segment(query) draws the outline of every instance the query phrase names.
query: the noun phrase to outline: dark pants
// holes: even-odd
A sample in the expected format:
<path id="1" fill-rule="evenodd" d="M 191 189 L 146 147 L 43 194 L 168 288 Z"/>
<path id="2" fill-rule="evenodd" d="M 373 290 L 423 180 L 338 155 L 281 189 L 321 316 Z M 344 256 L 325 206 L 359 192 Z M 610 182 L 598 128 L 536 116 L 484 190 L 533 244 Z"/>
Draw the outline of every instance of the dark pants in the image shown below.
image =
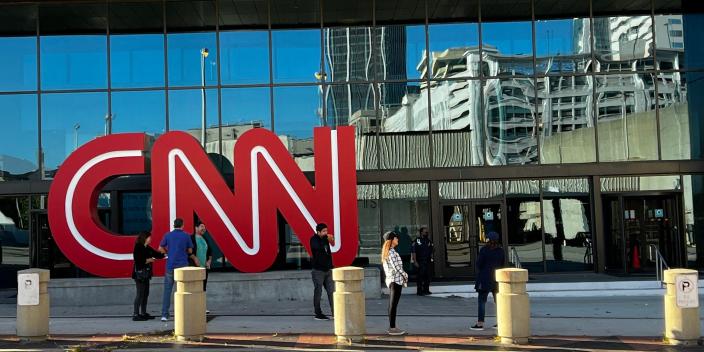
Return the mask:
<path id="1" fill-rule="evenodd" d="M 430 271 L 431 273 L 430 262 L 418 262 L 417 281 L 417 293 L 420 294 L 430 293 L 429 289 L 431 278 Z"/>
<path id="2" fill-rule="evenodd" d="M 138 280 L 135 280 L 136 286 L 136 296 L 134 300 L 134 307 L 133 314 L 136 315 L 142 314 L 146 314 L 147 310 L 147 304 L 149 292 L 149 287 L 150 285 L 149 280 L 142 281 Z"/>
<path id="3" fill-rule="evenodd" d="M 205 270 L 206 274 L 203 284 L 203 290 L 205 293 L 207 286 L 208 276 L 209 270 L 207 269 Z"/>
<path id="4" fill-rule="evenodd" d="M 397 284 L 392 282 L 389 288 L 389 309 L 388 307 L 389 327 L 394 329 L 396 326 L 396 321 L 397 307 L 400 299 L 403 286 Z"/>
<path id="5" fill-rule="evenodd" d="M 314 285 L 314 307 L 316 315 L 323 315 L 320 304 L 323 286 L 327 293 L 330 306 L 331 310 L 331 314 L 334 314 L 333 307 L 333 300 L 334 284 L 332 278 L 332 270 L 322 271 L 313 269 L 312 272 L 312 277 Z"/>
<path id="6" fill-rule="evenodd" d="M 488 295 L 491 293 L 493 297 L 494 302 L 496 305 L 496 292 L 492 291 L 480 290 L 476 292 L 478 292 L 478 322 L 484 322 L 485 318 L 485 309 L 486 303 L 488 299 Z"/>

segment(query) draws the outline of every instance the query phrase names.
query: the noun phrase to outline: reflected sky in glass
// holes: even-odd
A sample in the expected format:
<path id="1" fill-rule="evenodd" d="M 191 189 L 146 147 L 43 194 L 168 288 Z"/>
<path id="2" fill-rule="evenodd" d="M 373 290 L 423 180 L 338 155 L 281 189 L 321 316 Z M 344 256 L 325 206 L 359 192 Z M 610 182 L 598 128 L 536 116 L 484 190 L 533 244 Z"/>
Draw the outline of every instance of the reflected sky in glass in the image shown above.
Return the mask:
<path id="1" fill-rule="evenodd" d="M 36 37 L 9 37 L 5 38 L 0 38 L 0 91 L 8 91 L 35 90 L 37 85 L 37 68 Z"/>
<path id="2" fill-rule="evenodd" d="M 166 115 L 165 110 L 165 95 L 164 91 L 147 91 L 125 92 L 112 92 L 112 133 L 131 132 L 144 132 L 153 135 L 163 134 L 165 130 Z"/>
<path id="3" fill-rule="evenodd" d="M 300 82 L 316 82 L 315 73 L 321 71 L 321 30 L 285 30 L 272 32 L 273 67 L 274 83 Z"/>
<path id="4" fill-rule="evenodd" d="M 231 88 L 222 90 L 222 122 L 223 126 L 233 124 L 244 124 L 254 122 L 260 122 L 264 127 L 271 128 L 270 90 L 269 86 L 260 88 Z"/>
<path id="5" fill-rule="evenodd" d="M 169 130 L 177 130 L 181 131 L 196 130 L 200 131 L 201 125 L 202 108 L 201 101 L 201 89 L 190 89 L 188 90 L 173 90 L 169 91 Z M 218 106 L 217 89 L 206 89 L 206 127 L 215 127 L 218 123 Z"/>
<path id="6" fill-rule="evenodd" d="M 320 95 L 320 90 L 318 86 L 308 86 L 304 87 L 280 87 L 274 88 L 274 115 L 275 133 L 282 135 L 287 135 L 297 138 L 311 138 L 313 134 L 313 127 L 322 125 L 320 116 L 316 113 L 319 107 Z"/>
<path id="7" fill-rule="evenodd" d="M 41 82 L 43 90 L 60 89 L 78 89 L 107 88 L 107 37 L 103 35 L 72 35 L 70 36 L 47 36 L 41 37 L 41 51 L 40 55 L 41 65 Z"/>
<path id="8" fill-rule="evenodd" d="M 111 87 L 120 88 L 164 87 L 164 38 L 162 34 L 145 34 L 143 35 L 115 35 L 110 37 L 111 55 Z"/>
<path id="9" fill-rule="evenodd" d="M 206 85 L 217 85 L 217 53 L 215 33 L 185 33 L 183 34 L 168 34 L 168 73 L 170 86 L 200 86 L 202 72 L 204 71 Z M 201 68 L 201 49 L 207 48 L 209 53 L 205 61 L 203 71 Z"/>
<path id="10" fill-rule="evenodd" d="M 269 83 L 269 39 L 267 31 L 235 31 L 231 32 L 220 32 L 221 67 L 222 84 L 256 84 Z"/>
<path id="11" fill-rule="evenodd" d="M 67 155 L 71 153 L 78 147 L 95 138 L 104 134 L 105 130 L 105 116 L 107 112 L 107 93 L 55 93 L 42 95 L 42 144 L 44 152 L 45 169 L 50 170 L 54 169 L 61 164 Z"/>
<path id="12" fill-rule="evenodd" d="M 482 42 L 484 46 L 489 46 L 494 47 L 498 50 L 500 54 L 509 55 L 532 55 L 532 26 L 530 21 L 525 22 L 508 22 L 482 23 Z"/>
<path id="13" fill-rule="evenodd" d="M 34 94 L 23 94 L 21 95 L 0 95 L 0 118 L 3 122 L 3 127 L 0 131 L 0 166 L 0 170 L 15 174 L 26 173 L 37 169 L 37 152 L 38 148 L 37 141 L 37 96 Z"/>

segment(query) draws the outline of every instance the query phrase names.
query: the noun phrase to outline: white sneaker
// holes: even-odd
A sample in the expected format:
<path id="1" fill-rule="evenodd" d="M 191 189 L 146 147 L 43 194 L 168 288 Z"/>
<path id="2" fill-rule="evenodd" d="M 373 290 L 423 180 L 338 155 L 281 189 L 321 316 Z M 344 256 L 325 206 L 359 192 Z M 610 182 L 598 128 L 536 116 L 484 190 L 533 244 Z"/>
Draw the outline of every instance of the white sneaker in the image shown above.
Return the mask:
<path id="1" fill-rule="evenodd" d="M 407 333 L 403 330 L 396 328 L 391 328 L 387 330 L 387 332 L 388 334 L 393 336 L 404 335 Z"/>
<path id="2" fill-rule="evenodd" d="M 206 314 L 210 314 L 210 310 L 206 309 L 205 313 L 206 311 Z"/>
<path id="3" fill-rule="evenodd" d="M 164 316 L 162 316 L 161 319 L 162 322 L 167 322 L 168 320 L 168 318 Z"/>

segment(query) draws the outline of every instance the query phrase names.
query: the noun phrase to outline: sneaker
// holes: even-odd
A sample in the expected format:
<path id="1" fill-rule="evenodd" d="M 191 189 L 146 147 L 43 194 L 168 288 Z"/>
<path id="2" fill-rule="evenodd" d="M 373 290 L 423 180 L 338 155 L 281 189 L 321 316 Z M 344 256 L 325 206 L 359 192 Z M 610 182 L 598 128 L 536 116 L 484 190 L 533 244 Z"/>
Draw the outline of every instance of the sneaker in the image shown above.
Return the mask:
<path id="1" fill-rule="evenodd" d="M 166 322 L 168 321 L 168 317 L 162 316 L 161 319 L 162 322 Z"/>
<path id="2" fill-rule="evenodd" d="M 140 315 L 133 315 L 132 320 L 135 321 L 145 321 L 148 319 Z"/>
<path id="3" fill-rule="evenodd" d="M 147 320 L 151 320 L 156 318 L 155 317 L 147 313 L 143 313 L 145 314 L 141 314 L 139 315 Z"/>
<path id="4" fill-rule="evenodd" d="M 474 325 L 469 328 L 472 330 L 479 331 L 483 331 L 484 329 L 484 327 L 477 324 Z"/>
<path id="5" fill-rule="evenodd" d="M 492 329 L 498 329 L 498 325 L 496 324 L 495 323 L 492 327 Z"/>
<path id="6" fill-rule="evenodd" d="M 432 292 L 428 291 L 427 291 L 423 294 L 428 295 L 432 295 Z"/>
<path id="7" fill-rule="evenodd" d="M 210 310 L 206 309 L 205 313 L 206 311 L 206 314 L 210 314 Z"/>
<path id="8" fill-rule="evenodd" d="M 396 328 L 391 328 L 387 330 L 388 335 L 397 336 L 406 334 L 406 331 Z"/>
<path id="9" fill-rule="evenodd" d="M 314 319 L 320 321 L 328 321 L 331 319 L 323 314 L 319 314 L 321 315 L 315 315 Z"/>

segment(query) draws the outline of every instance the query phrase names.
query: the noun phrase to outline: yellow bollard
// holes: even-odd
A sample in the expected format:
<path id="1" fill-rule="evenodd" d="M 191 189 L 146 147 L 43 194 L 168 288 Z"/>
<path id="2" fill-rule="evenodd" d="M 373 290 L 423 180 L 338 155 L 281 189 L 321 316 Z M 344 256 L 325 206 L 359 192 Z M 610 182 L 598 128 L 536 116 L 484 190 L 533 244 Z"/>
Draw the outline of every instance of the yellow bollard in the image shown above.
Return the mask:
<path id="1" fill-rule="evenodd" d="M 338 343 L 345 343 L 360 342 L 364 340 L 364 336 L 366 332 L 365 317 L 365 297 L 362 283 L 364 279 L 364 269 L 356 267 L 343 267 L 333 269 L 333 279 L 336 285 L 333 297 L 334 307 L 334 323 L 335 333 Z"/>
<path id="2" fill-rule="evenodd" d="M 174 301 L 174 333 L 178 341 L 202 341 L 206 332 L 206 297 L 203 288 L 203 282 L 206 274 L 204 268 L 196 267 L 185 267 L 174 270 L 174 278 L 177 286 Z"/>
<path id="3" fill-rule="evenodd" d="M 498 336 L 503 344 L 527 344 L 530 337 L 530 306 L 529 297 L 526 291 L 526 283 L 528 280 L 528 271 L 524 269 L 510 268 L 496 270 L 495 274 L 499 287 L 497 298 L 497 314 Z"/>
<path id="4" fill-rule="evenodd" d="M 26 270 L 18 271 L 18 287 L 17 304 L 16 331 L 17 335 L 21 340 L 40 341 L 46 340 L 49 333 L 49 316 L 50 306 L 48 290 L 48 284 L 50 277 L 50 271 L 43 269 L 28 269 Z"/>
<path id="5" fill-rule="evenodd" d="M 700 336 L 700 323 L 697 292 L 698 278 L 698 273 L 696 270 L 684 269 L 672 269 L 664 271 L 664 281 L 666 285 L 666 290 L 664 298 L 665 338 L 668 344 L 677 345 L 696 345 Z"/>

